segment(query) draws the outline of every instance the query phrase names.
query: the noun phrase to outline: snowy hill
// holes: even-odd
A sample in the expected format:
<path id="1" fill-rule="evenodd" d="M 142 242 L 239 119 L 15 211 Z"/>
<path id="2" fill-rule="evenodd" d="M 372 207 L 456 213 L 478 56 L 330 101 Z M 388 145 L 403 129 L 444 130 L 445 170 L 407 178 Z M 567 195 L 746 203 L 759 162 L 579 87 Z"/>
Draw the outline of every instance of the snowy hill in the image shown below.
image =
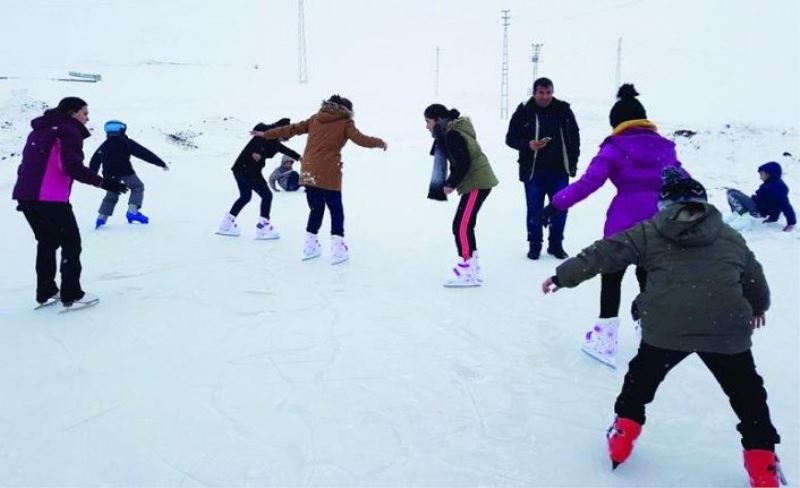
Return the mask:
<path id="1" fill-rule="evenodd" d="M 695 356 L 674 369 L 660 389 L 633 457 L 613 474 L 603 440 L 625 369 L 609 370 L 579 352 L 580 336 L 597 314 L 599 279 L 545 298 L 538 287 L 558 263 L 549 257 L 533 263 L 525 258 L 524 196 L 516 177 L 516 155 L 503 144 L 507 122 L 498 119 L 499 6 L 479 2 L 306 2 L 311 84 L 295 85 L 296 14 L 293 2 L 92 1 L 88 2 L 5 0 L 14 20 L 0 36 L 3 67 L 12 77 L 0 85 L 0 205 L 2 273 L 0 287 L 0 486 L 487 486 L 747 486 L 735 417 L 718 385 Z M 723 186 L 750 192 L 759 184 L 755 167 L 771 159 L 782 163 L 795 205 L 800 205 L 800 145 L 796 123 L 798 78 L 796 5 L 790 1 L 760 12 L 748 49 L 788 40 L 753 63 L 763 74 L 783 63 L 783 79 L 752 86 L 717 43 L 730 41 L 753 14 L 753 6 L 734 5 L 706 31 L 714 2 L 695 7 L 695 18 L 680 15 L 689 2 L 605 2 L 589 5 L 575 1 L 551 7 L 543 34 L 552 50 L 543 67 L 555 71 L 556 95 L 572 102 L 582 129 L 581 171 L 607 133 L 610 84 L 588 76 L 602 54 L 610 60 L 603 69 L 613 74 L 613 49 L 596 45 L 626 35 L 626 78 L 636 82 L 649 114 L 665 134 L 688 128 L 697 135 L 676 138 L 681 161 L 709 190 L 712 202 L 725 211 Z M 102 142 L 102 122 L 115 117 L 128 122 L 130 135 L 173 165 L 170 174 L 139 161 L 133 164 L 147 187 L 143 211 L 153 218 L 149 226 L 128 226 L 118 208 L 106 229 L 94 232 L 93 221 L 104 192 L 76 183 L 71 199 L 83 234 L 83 287 L 101 297 L 101 305 L 79 313 L 59 315 L 56 309 L 33 311 L 35 240 L 9 198 L 30 120 L 63 96 L 75 94 L 88 100 L 93 136 L 85 142 L 87 156 Z M 389 141 L 387 153 L 346 146 L 344 195 L 350 262 L 336 268 L 327 264 L 329 220 L 323 224 L 323 259 L 300 262 L 307 207 L 303 194 L 276 193 L 272 219 L 283 237 L 276 241 L 253 241 L 257 211 L 256 199 L 240 214 L 241 238 L 223 238 L 212 233 L 237 195 L 230 168 L 255 121 L 308 117 L 334 91 L 352 97 L 359 129 Z M 440 283 L 456 260 L 449 227 L 456 204 L 426 201 L 430 141 L 421 113 L 433 96 L 432 54 L 435 43 L 465 55 L 446 57 L 441 101 L 470 115 L 501 183 L 482 209 L 476 229 L 486 284 L 475 290 L 445 290 Z M 761 224 L 742 230 L 771 282 L 773 306 L 753 340 L 756 362 L 766 384 L 773 421 L 784 439 L 777 449 L 790 482 L 800 477 L 800 305 L 800 234 Z M 569 213 L 565 246 L 572 255 L 599 237 L 612 189 L 606 187 Z M 539 2 L 508 2 L 515 16 L 512 103 L 522 101 L 527 83 L 525 26 L 537 24 Z M 682 25 L 685 41 L 703 55 L 666 47 L 668 27 L 656 27 L 655 15 L 666 25 Z M 98 84 L 68 84 L 50 80 L 75 70 L 103 73 Z M 622 316 L 621 360 L 632 358 L 636 346 L 630 318 Z M 742 89 L 764 88 L 753 112 L 742 111 Z M 634 296 L 633 276 L 625 276 L 622 309 Z M 10 40 L 31 37 L 40 28 L 42 37 L 13 49 Z M 286 144 L 301 152 L 306 139 L 299 136 Z M 84 27 L 57 34 L 64 23 Z"/>

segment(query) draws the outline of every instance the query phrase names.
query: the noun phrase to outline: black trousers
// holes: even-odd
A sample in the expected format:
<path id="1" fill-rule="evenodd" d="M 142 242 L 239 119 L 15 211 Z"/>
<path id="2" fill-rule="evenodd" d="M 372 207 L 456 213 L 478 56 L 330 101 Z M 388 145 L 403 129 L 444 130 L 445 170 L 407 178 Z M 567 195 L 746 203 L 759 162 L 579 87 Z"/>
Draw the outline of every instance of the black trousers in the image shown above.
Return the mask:
<path id="1" fill-rule="evenodd" d="M 619 312 L 621 297 L 621 284 L 626 270 L 615 273 L 605 273 L 601 275 L 600 314 L 600 318 L 610 318 L 619 316 Z M 639 284 L 640 291 L 644 293 L 647 277 L 647 271 L 640 267 L 636 267 L 636 277 Z"/>
<path id="2" fill-rule="evenodd" d="M 310 186 L 306 186 L 306 195 L 307 201 L 310 211 L 306 231 L 316 235 L 321 227 L 326 205 L 331 213 L 331 234 L 344 237 L 344 215 L 342 199 L 342 192 Z"/>
<path id="3" fill-rule="evenodd" d="M 751 350 L 736 354 L 722 354 L 702 352 L 697 353 L 705 365 L 712 373 L 724 392 L 728 397 L 731 405 L 740 422 L 736 427 L 742 437 L 742 446 L 746 449 L 762 449 L 774 451 L 774 445 L 780 442 L 780 437 L 771 422 L 767 401 L 767 393 L 763 385 L 763 381 L 756 371 Z M 615 403 L 615 412 L 618 416 L 628 418 L 645 424 L 645 406 L 652 401 L 659 386 L 671 369 L 692 353 L 658 348 L 642 342 L 637 355 L 630 361 L 628 371 L 625 376 L 622 390 Z M 703 395 L 707 392 L 696 392 Z"/>
<path id="4" fill-rule="evenodd" d="M 56 250 L 61 247 L 61 259 L 60 263 L 61 279 L 60 297 L 62 301 L 68 302 L 80 299 L 84 294 L 79 282 L 82 269 L 80 261 L 81 247 L 81 238 L 72 207 L 69 203 L 53 202 L 20 202 L 18 208 L 24 215 L 34 233 L 37 243 L 36 269 L 37 281 L 36 300 L 41 303 L 60 291 L 55 282 L 56 270 Z"/>
<path id="5" fill-rule="evenodd" d="M 478 213 L 484 202 L 492 189 L 474 189 L 469 192 L 462 195 L 452 224 L 452 231 L 455 237 L 456 247 L 460 257 L 465 260 L 470 259 L 473 253 L 477 248 L 476 240 L 474 232 Z"/>
<path id="6" fill-rule="evenodd" d="M 251 200 L 252 192 L 254 191 L 261 197 L 260 216 L 266 219 L 270 219 L 271 208 L 273 196 L 266 181 L 261 174 L 253 175 L 247 175 L 241 172 L 235 171 L 233 173 L 240 193 L 239 197 L 232 206 L 230 212 L 231 215 L 237 216 L 244 207 Z"/>

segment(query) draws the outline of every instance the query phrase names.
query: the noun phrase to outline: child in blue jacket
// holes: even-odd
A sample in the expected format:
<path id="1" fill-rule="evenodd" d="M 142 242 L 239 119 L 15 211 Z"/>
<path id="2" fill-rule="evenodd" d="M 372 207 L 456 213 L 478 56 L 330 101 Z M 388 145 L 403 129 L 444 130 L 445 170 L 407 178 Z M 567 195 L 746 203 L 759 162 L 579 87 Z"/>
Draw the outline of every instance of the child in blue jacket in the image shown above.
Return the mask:
<path id="1" fill-rule="evenodd" d="M 789 190 L 782 178 L 782 168 L 778 162 L 769 162 L 758 167 L 759 176 L 763 182 L 754 195 L 749 197 L 739 190 L 728 188 L 727 197 L 732 212 L 741 215 L 748 213 L 754 217 L 765 218 L 764 223 L 777 222 L 782 212 L 786 219 L 786 226 L 782 229 L 787 232 L 793 230 L 796 224 L 796 215 L 788 196 Z"/>

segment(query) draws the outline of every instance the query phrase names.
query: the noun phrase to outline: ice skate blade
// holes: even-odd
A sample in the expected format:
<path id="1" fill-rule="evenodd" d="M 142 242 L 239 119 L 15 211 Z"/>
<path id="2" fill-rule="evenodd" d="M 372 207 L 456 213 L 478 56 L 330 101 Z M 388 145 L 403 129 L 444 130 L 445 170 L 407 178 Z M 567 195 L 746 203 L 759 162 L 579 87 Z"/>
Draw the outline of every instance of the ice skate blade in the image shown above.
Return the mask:
<path id="1" fill-rule="evenodd" d="M 480 287 L 482 283 L 478 282 L 474 282 L 470 283 L 444 283 L 443 286 L 447 288 L 469 288 Z"/>
<path id="2" fill-rule="evenodd" d="M 614 363 L 610 363 L 593 353 L 586 349 L 582 347 L 581 350 L 587 355 L 591 358 L 601 363 L 614 370 L 616 370 L 616 364 Z"/>
<path id="3" fill-rule="evenodd" d="M 81 303 L 75 303 L 69 306 L 64 306 L 60 312 L 59 310 L 59 314 L 64 314 L 64 313 L 80 311 L 81 310 L 92 307 L 98 304 L 100 300 L 99 298 L 89 302 Z"/>

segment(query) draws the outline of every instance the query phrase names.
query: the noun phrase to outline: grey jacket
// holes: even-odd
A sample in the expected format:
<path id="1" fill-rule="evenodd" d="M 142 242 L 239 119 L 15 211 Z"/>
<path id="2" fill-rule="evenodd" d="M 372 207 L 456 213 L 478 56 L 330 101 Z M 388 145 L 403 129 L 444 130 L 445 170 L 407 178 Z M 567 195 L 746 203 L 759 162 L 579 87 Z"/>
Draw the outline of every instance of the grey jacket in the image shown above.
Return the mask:
<path id="1" fill-rule="evenodd" d="M 710 204 L 675 204 L 661 211 L 651 219 L 606 239 L 598 241 L 557 268 L 558 286 L 572 287 L 600 273 L 614 273 L 634 264 L 643 267 L 648 273 L 646 288 L 636 299 L 641 318 L 643 341 L 653 346 L 674 350 L 735 354 L 751 348 L 751 317 L 766 312 L 770 303 L 769 289 L 762 268 L 740 234 L 723 222 L 719 211 Z"/>
<path id="2" fill-rule="evenodd" d="M 268 180 L 270 186 L 273 190 L 278 191 L 276 184 L 277 183 L 283 190 L 287 190 L 287 187 L 289 176 L 294 170 L 290 168 L 287 170 L 283 170 L 282 166 L 278 166 L 271 174 Z"/>

